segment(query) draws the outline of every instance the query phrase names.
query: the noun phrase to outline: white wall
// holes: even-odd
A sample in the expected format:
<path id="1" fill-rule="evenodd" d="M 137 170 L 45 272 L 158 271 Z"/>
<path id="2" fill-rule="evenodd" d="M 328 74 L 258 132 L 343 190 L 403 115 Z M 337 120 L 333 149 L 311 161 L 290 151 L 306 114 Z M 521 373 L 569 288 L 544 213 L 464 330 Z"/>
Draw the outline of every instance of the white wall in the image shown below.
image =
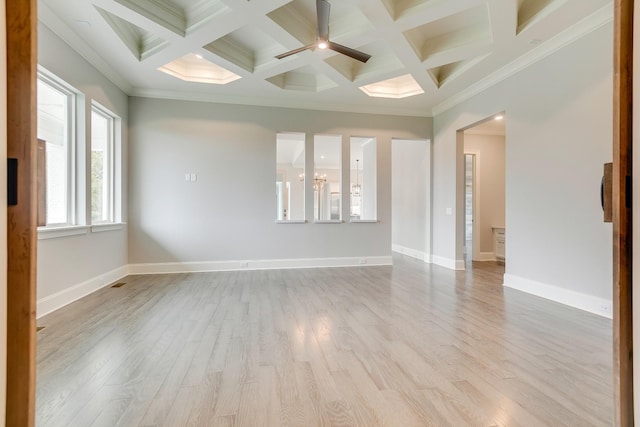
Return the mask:
<path id="1" fill-rule="evenodd" d="M 7 323 L 7 212 L 6 194 L 7 184 L 6 178 L 7 140 L 7 122 L 6 109 L 7 97 L 6 90 L 7 86 L 6 65 L 7 52 L 6 45 L 6 19 L 5 12 L 6 1 L 3 1 L 0 12 L 0 53 L 2 60 L 0 67 L 0 104 L 5 113 L 0 116 L 0 222 L 0 246 L 2 250 L 0 260 L 0 319 L 4 319 L 0 324 L 0 425 L 4 426 L 6 422 L 6 369 Z"/>
<path id="2" fill-rule="evenodd" d="M 431 244 L 431 210 L 430 206 L 431 192 L 431 142 L 424 140 L 402 140 L 394 139 L 392 145 L 392 167 L 393 171 L 392 196 L 392 212 L 393 218 L 392 235 L 393 249 L 397 251 L 430 262 Z"/>
<path id="3" fill-rule="evenodd" d="M 507 235 L 505 284 L 594 311 L 600 303 L 610 303 L 612 278 L 611 225 L 603 223 L 599 199 L 599 188 L 603 163 L 611 161 L 612 103 L 612 24 L 609 23 L 505 80 L 434 118 L 434 205 L 433 254 L 458 265 L 462 258 L 463 169 L 462 142 L 455 132 L 499 112 L 506 111 L 506 221 Z M 446 215 L 446 208 L 453 208 L 453 216 Z"/>
<path id="4" fill-rule="evenodd" d="M 127 264 L 127 235 L 126 226 L 118 230 L 95 233 L 89 230 L 87 234 L 38 241 L 38 316 L 114 280 L 124 271 Z M 122 118 L 122 123 L 123 183 L 122 181 L 123 220 L 126 221 L 127 204 L 126 183 L 127 122 L 128 108 L 126 95 L 45 26 L 40 23 L 38 27 L 38 63 L 85 94 L 85 115 L 90 118 L 91 103 L 93 99 Z M 79 141 L 85 141 L 88 148 L 90 141 L 90 126 L 87 122 L 86 130 L 78 135 Z M 90 187 L 86 185 L 79 188 L 79 199 L 89 197 Z M 78 160 L 80 164 L 89 163 L 90 149 L 85 149 L 87 158 Z M 89 182 L 89 172 L 85 170 L 85 182 Z"/>
<path id="5" fill-rule="evenodd" d="M 129 261 L 133 264 L 189 263 L 194 262 L 214 263 L 220 261 L 314 259 L 354 257 L 389 257 L 391 253 L 391 138 L 425 138 L 431 136 L 431 120 L 426 118 L 341 113 L 137 98 L 130 98 L 129 169 Z M 276 169 L 276 133 L 280 131 L 303 132 L 310 134 L 343 135 L 342 213 L 344 219 L 349 219 L 349 137 L 365 135 L 377 138 L 378 223 L 313 224 L 311 180 L 307 184 L 307 224 L 276 224 L 274 186 Z M 307 170 L 312 170 L 313 138 L 306 137 Z M 184 182 L 185 171 L 198 172 L 198 182 Z"/>
<path id="6" fill-rule="evenodd" d="M 479 252 L 480 258 L 495 256 L 493 244 L 493 227 L 503 227 L 505 223 L 505 137 L 497 135 L 480 135 L 464 133 L 464 152 L 476 155 L 475 195 L 476 199 L 474 204 L 476 210 L 475 215 L 474 232 L 479 235 L 474 237 L 474 242 L 479 244 L 478 252 L 474 247 L 474 253 Z"/>

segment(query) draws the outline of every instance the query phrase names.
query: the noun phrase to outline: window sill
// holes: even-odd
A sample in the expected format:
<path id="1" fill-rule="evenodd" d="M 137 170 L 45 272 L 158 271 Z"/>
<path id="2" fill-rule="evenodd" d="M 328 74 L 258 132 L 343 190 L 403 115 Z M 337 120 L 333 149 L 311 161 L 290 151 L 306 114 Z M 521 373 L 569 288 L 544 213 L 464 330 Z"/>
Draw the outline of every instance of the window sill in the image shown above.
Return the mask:
<path id="1" fill-rule="evenodd" d="M 89 230 L 89 226 L 81 225 L 83 226 L 73 226 L 51 227 L 38 227 L 38 240 L 50 239 L 64 237 L 80 235 L 87 234 Z"/>
<path id="2" fill-rule="evenodd" d="M 305 224 L 308 222 L 305 220 L 276 220 L 276 224 Z"/>
<path id="3" fill-rule="evenodd" d="M 376 219 L 368 220 L 352 219 L 354 220 L 350 220 L 350 223 L 376 223 L 380 222 Z"/>
<path id="4" fill-rule="evenodd" d="M 343 220 L 314 220 L 314 224 L 340 224 L 344 222 Z"/>
<path id="5" fill-rule="evenodd" d="M 119 230 L 123 229 L 126 225 L 126 223 L 118 222 L 114 222 L 116 223 L 111 223 L 93 224 L 91 227 L 91 232 L 94 233 L 113 231 Z"/>

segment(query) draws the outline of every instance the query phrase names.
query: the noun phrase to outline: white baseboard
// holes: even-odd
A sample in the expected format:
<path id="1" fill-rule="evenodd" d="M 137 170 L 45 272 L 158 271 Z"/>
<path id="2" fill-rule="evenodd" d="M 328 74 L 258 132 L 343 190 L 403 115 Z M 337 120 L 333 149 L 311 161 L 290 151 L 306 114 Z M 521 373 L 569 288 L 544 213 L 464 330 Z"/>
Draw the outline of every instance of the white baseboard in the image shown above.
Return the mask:
<path id="1" fill-rule="evenodd" d="M 108 285 L 128 275 L 128 266 L 123 266 L 73 286 L 51 295 L 37 300 L 36 317 L 39 318 L 71 303 Z"/>
<path id="2" fill-rule="evenodd" d="M 455 270 L 465 270 L 465 264 L 464 260 L 458 260 L 432 255 L 431 258 L 431 263 L 450 269 Z"/>
<path id="3" fill-rule="evenodd" d="M 392 251 L 412 257 L 428 263 L 429 263 L 431 259 L 431 255 L 427 253 L 406 247 L 400 245 L 392 244 Z"/>
<path id="4" fill-rule="evenodd" d="M 392 251 L 406 255 L 423 261 L 426 263 L 430 263 L 454 270 L 465 270 L 465 264 L 464 260 L 458 260 L 437 256 L 399 245 L 393 244 L 392 247 Z"/>
<path id="5" fill-rule="evenodd" d="M 40 318 L 104 287 L 130 274 L 154 274 L 194 272 L 231 271 L 273 269 L 320 268 L 339 267 L 352 267 L 392 265 L 392 256 L 367 256 L 361 257 L 299 259 L 264 260 L 198 262 L 170 263 L 130 264 L 113 270 L 68 288 L 49 296 L 37 300 L 36 318 Z"/>
<path id="6" fill-rule="evenodd" d="M 474 261 L 498 261 L 494 252 L 480 252 L 477 259 L 474 259 Z"/>
<path id="7" fill-rule="evenodd" d="M 367 256 L 362 257 L 321 258 L 295 259 L 255 260 L 208 261 L 204 262 L 183 262 L 161 263 L 129 264 L 129 274 L 151 274 L 197 272 L 230 271 L 278 269 L 317 268 L 340 267 L 369 266 L 392 265 L 392 256 Z"/>
<path id="8" fill-rule="evenodd" d="M 612 301 L 574 291 L 543 283 L 508 274 L 504 274 L 504 286 L 518 290 L 560 303 L 608 318 L 612 319 Z"/>

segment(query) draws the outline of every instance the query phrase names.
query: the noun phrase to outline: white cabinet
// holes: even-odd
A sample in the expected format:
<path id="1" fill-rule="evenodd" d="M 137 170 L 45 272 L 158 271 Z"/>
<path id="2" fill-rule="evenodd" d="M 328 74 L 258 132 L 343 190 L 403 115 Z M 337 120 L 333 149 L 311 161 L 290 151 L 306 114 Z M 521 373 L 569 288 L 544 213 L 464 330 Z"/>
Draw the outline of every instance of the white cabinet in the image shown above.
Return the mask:
<path id="1" fill-rule="evenodd" d="M 495 255 L 497 260 L 504 262 L 505 260 L 505 227 L 493 227 L 494 249 Z"/>

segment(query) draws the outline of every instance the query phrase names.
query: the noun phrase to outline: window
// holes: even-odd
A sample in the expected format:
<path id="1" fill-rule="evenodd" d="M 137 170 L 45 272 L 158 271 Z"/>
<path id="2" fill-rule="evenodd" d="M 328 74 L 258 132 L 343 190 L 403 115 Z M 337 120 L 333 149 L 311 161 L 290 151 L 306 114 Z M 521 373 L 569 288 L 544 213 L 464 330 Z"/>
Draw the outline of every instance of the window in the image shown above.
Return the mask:
<path id="1" fill-rule="evenodd" d="M 376 139 L 371 137 L 352 137 L 350 144 L 350 173 L 351 181 L 350 185 L 351 201 L 351 210 L 350 215 L 352 221 L 373 221 L 377 219 L 377 170 Z"/>
<path id="2" fill-rule="evenodd" d="M 276 153 L 277 160 L 276 175 L 276 203 L 277 207 L 276 218 L 279 221 L 303 221 L 305 218 L 305 199 L 304 195 L 305 179 L 305 133 L 282 132 L 277 134 Z"/>
<path id="3" fill-rule="evenodd" d="M 38 138 L 44 140 L 46 144 L 46 226 L 61 226 L 74 224 L 75 219 L 74 210 L 74 176 L 75 110 L 76 94 L 61 82 L 39 73 L 37 84 L 37 126 Z"/>
<path id="4" fill-rule="evenodd" d="M 337 221 L 342 219 L 341 210 L 342 147 L 342 136 L 338 135 L 315 135 L 314 140 L 314 181 L 313 185 L 314 193 L 314 220 L 319 221 Z"/>
<path id="5" fill-rule="evenodd" d="M 114 205 L 115 197 L 115 130 L 117 117 L 102 107 L 94 103 L 92 107 L 91 122 L 91 222 L 95 224 L 115 221 L 115 210 Z"/>

